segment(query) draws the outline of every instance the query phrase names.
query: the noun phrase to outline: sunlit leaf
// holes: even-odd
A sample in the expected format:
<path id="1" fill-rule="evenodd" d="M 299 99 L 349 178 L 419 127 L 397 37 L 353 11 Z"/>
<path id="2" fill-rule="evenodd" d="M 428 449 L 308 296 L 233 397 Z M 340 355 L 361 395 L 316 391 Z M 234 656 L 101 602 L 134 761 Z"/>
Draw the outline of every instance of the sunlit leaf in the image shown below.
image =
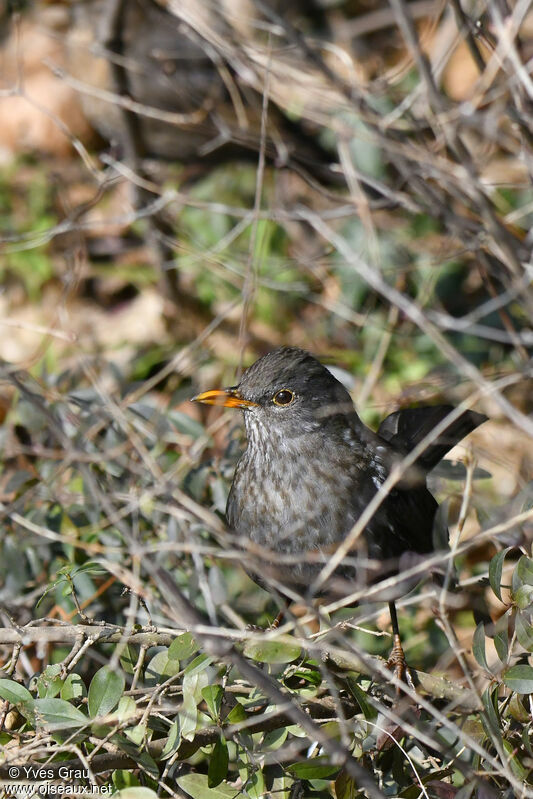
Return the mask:
<path id="1" fill-rule="evenodd" d="M 520 611 L 516 614 L 515 623 L 515 630 L 517 638 L 521 646 L 528 651 L 533 653 L 533 627 L 531 619 L 529 615 Z"/>
<path id="2" fill-rule="evenodd" d="M 49 726 L 51 730 L 56 730 L 72 728 L 80 728 L 89 724 L 90 720 L 82 711 L 72 705 L 72 704 L 61 699 L 53 698 L 45 698 L 35 700 L 35 706 L 36 716 L 41 719 Z"/>
<path id="3" fill-rule="evenodd" d="M 180 788 L 192 797 L 192 799 L 236 799 L 237 792 L 234 787 L 227 785 L 221 784 L 216 787 L 209 787 L 207 774 L 192 773 L 177 778 L 176 782 Z"/>
<path id="4" fill-rule="evenodd" d="M 169 658 L 169 649 L 165 649 L 156 653 L 147 665 L 145 671 L 145 682 L 147 686 L 152 687 L 162 683 L 179 673 L 180 669 L 180 665 L 179 660 Z"/>
<path id="5" fill-rule="evenodd" d="M 218 719 L 220 714 L 220 710 L 224 692 L 221 686 L 217 684 L 213 685 L 207 685 L 202 689 L 201 693 L 206 703 L 209 713 L 214 720 Z"/>
<path id="6" fill-rule="evenodd" d="M 169 648 L 168 657 L 173 660 L 184 660 L 188 658 L 198 651 L 198 646 L 191 633 L 186 632 L 174 639 Z"/>
<path id="7" fill-rule="evenodd" d="M 104 716 L 114 709 L 117 705 L 124 691 L 125 685 L 125 680 L 123 675 L 120 671 L 114 670 L 106 665 L 97 671 L 92 680 L 89 687 L 88 698 L 88 706 L 90 715 L 93 719 L 98 716 Z"/>
<path id="8" fill-rule="evenodd" d="M 26 687 L 13 680 L 5 679 L 0 679 L 0 698 L 6 700 L 15 705 L 27 703 L 32 704 L 34 700 L 31 694 Z"/>
<path id="9" fill-rule="evenodd" d="M 525 610 L 529 608 L 533 605 L 533 586 L 526 584 L 522 584 L 517 590 L 513 590 L 513 599 L 516 604 L 521 610 Z"/>
<path id="10" fill-rule="evenodd" d="M 65 700 L 69 701 L 77 699 L 81 699 L 86 696 L 87 692 L 85 685 L 80 675 L 72 672 L 67 677 L 61 688 L 60 697 Z"/>
<path id="11" fill-rule="evenodd" d="M 524 694 L 529 694 L 533 693 L 533 667 L 526 664 L 518 664 L 506 670 L 503 676 L 503 681 L 506 686 L 517 693 Z"/>
<path id="12" fill-rule="evenodd" d="M 521 556 L 515 568 L 517 574 L 520 580 L 524 583 L 528 585 L 533 586 L 533 560 L 525 556 Z"/>
<path id="13" fill-rule="evenodd" d="M 257 662 L 270 663 L 290 663 L 301 655 L 302 647 L 289 636 L 280 636 L 273 640 L 248 640 L 245 645 L 244 650 L 245 656 Z"/>
<path id="14" fill-rule="evenodd" d="M 120 790 L 113 794 L 113 799 L 158 799 L 157 793 L 148 788 L 140 786 L 132 786 Z"/>
<path id="15" fill-rule="evenodd" d="M 166 759 L 172 755 L 178 749 L 181 739 L 179 719 L 172 723 L 172 725 L 168 733 L 168 737 L 161 754 L 161 759 Z"/>

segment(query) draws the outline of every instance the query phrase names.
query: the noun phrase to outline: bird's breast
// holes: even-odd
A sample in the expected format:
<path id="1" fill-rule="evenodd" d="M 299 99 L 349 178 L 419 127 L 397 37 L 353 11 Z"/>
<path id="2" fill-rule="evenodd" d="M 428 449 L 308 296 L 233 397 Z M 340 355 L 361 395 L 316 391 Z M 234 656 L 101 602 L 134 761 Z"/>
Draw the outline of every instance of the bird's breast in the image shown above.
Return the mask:
<path id="1" fill-rule="evenodd" d="M 338 450 L 329 451 L 327 446 L 318 451 L 314 441 L 312 447 L 306 446 L 306 441 L 300 441 L 297 446 L 290 447 L 286 443 L 269 457 L 249 446 L 238 465 L 228 500 L 227 512 L 228 522 L 232 529 L 263 547 L 287 554 L 318 549 L 327 549 L 328 545 L 340 541 L 352 527 L 360 513 L 355 497 L 353 471 L 341 467 L 342 458 Z"/>

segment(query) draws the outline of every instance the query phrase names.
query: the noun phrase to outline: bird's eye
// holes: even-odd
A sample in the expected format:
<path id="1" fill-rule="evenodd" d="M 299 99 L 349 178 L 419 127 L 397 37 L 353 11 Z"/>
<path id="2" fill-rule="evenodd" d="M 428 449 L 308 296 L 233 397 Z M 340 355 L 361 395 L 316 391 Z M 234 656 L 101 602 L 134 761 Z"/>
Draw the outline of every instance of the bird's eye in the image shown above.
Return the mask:
<path id="1" fill-rule="evenodd" d="M 274 404 L 281 406 L 286 406 L 292 403 L 295 397 L 295 395 L 291 390 L 287 389 L 282 389 L 274 394 L 273 399 Z"/>

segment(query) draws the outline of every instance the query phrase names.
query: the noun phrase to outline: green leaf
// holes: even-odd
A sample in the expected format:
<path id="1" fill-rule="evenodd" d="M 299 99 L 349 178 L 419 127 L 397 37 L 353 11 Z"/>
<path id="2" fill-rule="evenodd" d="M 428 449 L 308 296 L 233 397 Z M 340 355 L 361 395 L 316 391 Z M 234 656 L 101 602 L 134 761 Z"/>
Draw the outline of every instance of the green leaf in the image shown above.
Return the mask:
<path id="1" fill-rule="evenodd" d="M 250 640 L 246 642 L 244 649 L 244 655 L 257 662 L 270 663 L 287 663 L 292 661 L 299 657 L 303 648 L 289 636 L 280 636 L 273 640 Z"/>
<path id="2" fill-rule="evenodd" d="M 533 652 L 533 627 L 530 616 L 522 611 L 518 611 L 515 620 L 515 629 L 517 638 L 521 646 L 529 652 Z"/>
<path id="3" fill-rule="evenodd" d="M 204 654 L 201 654 L 188 664 L 184 672 L 185 675 L 192 676 L 197 673 L 204 671 L 210 666 L 214 659 L 214 658 Z"/>
<path id="4" fill-rule="evenodd" d="M 265 783 L 263 773 L 257 769 L 247 776 L 243 769 L 239 771 L 241 778 L 245 781 L 244 790 L 244 795 L 250 799 L 264 799 L 266 791 Z"/>
<path id="5" fill-rule="evenodd" d="M 480 666 L 490 673 L 486 658 L 485 639 L 484 623 L 480 622 L 477 626 L 473 636 L 472 651 L 476 660 Z"/>
<path id="6" fill-rule="evenodd" d="M 500 718 L 496 707 L 498 699 L 497 694 L 498 692 L 496 688 L 492 693 L 488 687 L 482 695 L 482 700 L 484 707 L 484 712 L 479 715 L 489 738 L 495 737 L 501 741 L 502 737 Z"/>
<path id="7" fill-rule="evenodd" d="M 179 747 L 181 740 L 180 727 L 179 720 L 175 720 L 170 728 L 167 740 L 161 754 L 161 759 L 166 759 L 176 752 Z"/>
<path id="8" fill-rule="evenodd" d="M 206 702 L 211 717 L 216 721 L 220 718 L 220 710 L 224 692 L 221 686 L 217 684 L 214 685 L 207 685 L 202 689 L 201 694 Z"/>
<path id="9" fill-rule="evenodd" d="M 359 793 L 359 791 L 353 777 L 352 777 L 344 770 L 342 770 L 335 781 L 335 795 L 337 799 L 355 799 Z"/>
<path id="10" fill-rule="evenodd" d="M 147 732 L 147 728 L 146 724 L 139 724 L 128 728 L 124 730 L 124 735 L 134 744 L 138 747 L 140 747 L 146 739 Z"/>
<path id="11" fill-rule="evenodd" d="M 328 779 L 339 773 L 341 767 L 332 764 L 328 756 L 319 756 L 305 761 L 292 764 L 287 766 L 287 770 L 296 778 L 309 780 L 314 779 Z"/>
<path id="12" fill-rule="evenodd" d="M 44 698 L 35 700 L 34 706 L 37 718 L 42 718 L 51 731 L 64 729 L 85 727 L 90 723 L 90 719 L 80 710 L 64 700 L 55 698 Z"/>
<path id="13" fill-rule="evenodd" d="M 533 586 L 522 584 L 517 590 L 513 590 L 513 599 L 516 604 L 521 610 L 525 610 L 529 608 L 533 605 Z"/>
<path id="14" fill-rule="evenodd" d="M 36 681 L 37 691 L 40 698 L 48 697 L 51 698 L 56 697 L 60 692 L 63 685 L 63 679 L 61 675 L 62 668 L 60 664 L 51 664 L 45 668 L 45 669 Z"/>
<path id="15" fill-rule="evenodd" d="M 190 666 L 199 661 L 190 671 L 186 670 L 184 675 L 182 684 L 183 694 L 183 703 L 179 714 L 181 734 L 184 739 L 191 740 L 194 736 L 198 722 L 198 711 L 197 706 L 202 697 L 202 690 L 208 684 L 209 678 L 206 672 L 207 667 L 212 660 L 204 656 L 199 656 Z M 202 666 L 201 670 L 198 666 Z"/>
<path id="16" fill-rule="evenodd" d="M 522 583 L 533 586 L 533 560 L 525 556 L 521 556 L 515 568 L 517 575 Z"/>
<path id="17" fill-rule="evenodd" d="M 493 557 L 489 565 L 489 579 L 492 590 L 499 600 L 502 601 L 501 590 L 501 582 L 503 566 L 505 558 L 508 553 L 513 547 L 508 547 L 502 550 Z"/>
<path id="18" fill-rule="evenodd" d="M 211 755 L 209 759 L 208 772 L 208 784 L 209 788 L 213 788 L 220 784 L 225 779 L 227 775 L 229 760 L 228 747 L 224 737 L 221 735 L 215 744 Z"/>
<path id="19" fill-rule="evenodd" d="M 120 663 L 122 668 L 126 674 L 134 675 L 140 652 L 140 647 L 128 643 L 122 651 L 120 658 Z"/>
<path id="20" fill-rule="evenodd" d="M 507 661 L 509 646 L 507 622 L 507 613 L 498 621 L 497 630 L 494 636 L 494 643 L 496 651 L 500 660 L 504 663 Z"/>
<path id="21" fill-rule="evenodd" d="M 233 725 L 238 724 L 247 720 L 248 716 L 246 712 L 241 704 L 236 704 L 230 711 L 227 715 L 225 720 L 227 724 Z"/>
<path id="22" fill-rule="evenodd" d="M 6 679 L 0 679 L 0 698 L 8 701 L 12 704 L 15 705 L 27 703 L 29 704 L 35 702 L 31 694 L 26 688 L 15 681 Z"/>
<path id="23" fill-rule="evenodd" d="M 521 698 L 522 695 L 513 692 L 509 703 L 507 707 L 507 712 L 514 719 L 522 724 L 530 721 L 530 711 L 525 708 Z"/>
<path id="24" fill-rule="evenodd" d="M 531 757 L 533 757 L 533 748 L 530 740 L 531 722 L 523 727 L 521 735 L 522 742 L 526 750 Z"/>
<path id="25" fill-rule="evenodd" d="M 503 740 L 503 746 L 508 756 L 507 761 L 515 777 L 519 780 L 525 783 L 530 771 L 523 766 L 518 757 L 518 753 L 515 746 L 510 742 L 506 740 Z"/>
<path id="26" fill-rule="evenodd" d="M 122 723 L 135 716 L 137 712 L 137 706 L 135 701 L 133 697 L 127 696 L 122 696 L 118 704 L 117 713 L 118 720 Z"/>
<path id="27" fill-rule="evenodd" d="M 89 688 L 88 697 L 88 703 L 89 713 L 92 718 L 99 716 L 105 716 L 116 707 L 124 691 L 125 685 L 125 680 L 122 673 L 111 669 L 107 664 L 97 671 L 92 680 Z"/>
<path id="28" fill-rule="evenodd" d="M 192 635 L 188 631 L 173 640 L 169 648 L 168 655 L 169 659 L 176 660 L 183 660 L 188 658 L 198 651 L 198 645 Z"/>
<path id="29" fill-rule="evenodd" d="M 145 668 L 145 683 L 147 687 L 153 687 L 162 683 L 171 677 L 179 673 L 180 669 L 179 659 L 170 659 L 168 649 L 164 649 L 156 653 Z"/>
<path id="30" fill-rule="evenodd" d="M 67 677 L 61 688 L 60 697 L 66 701 L 85 698 L 87 691 L 85 685 L 80 675 L 71 672 Z"/>
<path id="31" fill-rule="evenodd" d="M 158 799 L 157 793 L 148 788 L 140 786 L 134 786 L 122 789 L 113 794 L 113 799 Z"/>
<path id="32" fill-rule="evenodd" d="M 221 784 L 213 788 L 209 787 L 207 775 L 198 773 L 191 773 L 178 778 L 176 781 L 179 787 L 186 792 L 194 799 L 235 799 L 238 794 L 235 788 L 228 785 Z"/>
<path id="33" fill-rule="evenodd" d="M 503 676 L 503 681 L 506 686 L 517 693 L 524 694 L 529 694 L 533 693 L 533 667 L 525 664 L 518 664 L 507 669 Z"/>
<path id="34" fill-rule="evenodd" d="M 362 689 L 356 680 L 356 676 L 354 672 L 347 674 L 346 679 L 347 686 L 358 704 L 367 722 L 368 721 L 374 721 L 377 717 L 377 709 L 368 702 L 366 693 Z"/>
<path id="35" fill-rule="evenodd" d="M 134 760 L 145 771 L 157 780 L 159 777 L 159 769 L 156 763 L 149 753 L 145 750 L 139 751 L 139 747 L 122 734 L 119 734 L 113 737 L 113 742 L 124 752 Z"/>
<path id="36" fill-rule="evenodd" d="M 140 782 L 136 776 L 130 772 L 122 769 L 117 769 L 112 774 L 112 781 L 115 788 L 119 791 L 129 787 L 140 786 Z M 118 792 L 115 796 L 119 796 Z"/>
<path id="37" fill-rule="evenodd" d="M 292 670 L 289 676 L 295 678 L 299 678 L 309 684 L 313 686 L 318 687 L 322 683 L 323 677 L 321 673 L 316 669 L 314 669 L 299 667 Z"/>
<path id="38" fill-rule="evenodd" d="M 275 751 L 284 743 L 288 735 L 288 731 L 286 727 L 282 727 L 277 729 L 266 732 L 261 745 L 261 751 Z"/>

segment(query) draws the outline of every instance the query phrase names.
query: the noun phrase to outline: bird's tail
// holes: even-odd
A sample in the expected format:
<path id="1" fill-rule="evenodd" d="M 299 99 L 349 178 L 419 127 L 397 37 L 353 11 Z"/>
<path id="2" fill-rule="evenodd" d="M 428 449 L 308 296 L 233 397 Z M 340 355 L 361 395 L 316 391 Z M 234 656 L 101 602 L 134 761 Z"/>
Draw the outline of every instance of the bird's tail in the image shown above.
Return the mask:
<path id="1" fill-rule="evenodd" d="M 378 429 L 378 435 L 401 450 L 409 452 L 444 419 L 455 409 L 450 405 L 433 406 L 399 410 L 385 418 Z M 421 453 L 415 464 L 427 472 L 437 465 L 444 455 L 472 431 L 487 420 L 487 416 L 471 411 L 466 411 L 448 425 L 448 427 Z"/>

